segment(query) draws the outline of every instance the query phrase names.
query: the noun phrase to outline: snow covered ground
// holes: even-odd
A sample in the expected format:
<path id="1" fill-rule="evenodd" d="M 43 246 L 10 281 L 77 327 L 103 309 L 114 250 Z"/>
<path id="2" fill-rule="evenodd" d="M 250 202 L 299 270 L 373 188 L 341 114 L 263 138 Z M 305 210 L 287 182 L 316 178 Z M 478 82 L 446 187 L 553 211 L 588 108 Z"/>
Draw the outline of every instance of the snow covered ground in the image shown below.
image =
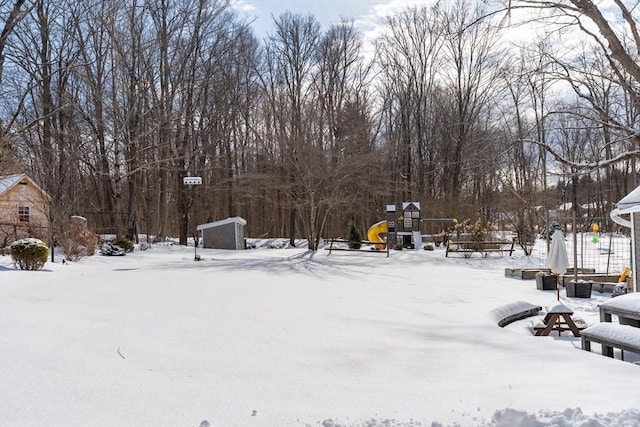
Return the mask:
<path id="1" fill-rule="evenodd" d="M 555 291 L 538 291 L 534 281 L 505 278 L 504 268 L 540 267 L 543 260 L 516 255 L 512 257 L 444 257 L 444 249 L 392 251 L 388 259 L 382 254 L 320 251 L 314 254 L 303 248 L 266 249 L 269 242 L 257 242 L 258 249 L 242 251 L 198 250 L 202 260 L 195 263 L 193 247 L 159 245 L 121 257 L 91 256 L 73 264 L 47 263 L 43 272 L 15 271 L 8 256 L 0 257 L 0 426 L 197 427 L 206 420 L 212 427 L 243 426 L 510 426 L 640 426 L 640 355 L 625 353 L 625 361 L 602 356 L 596 343 L 591 354 L 581 350 L 580 339 L 571 336 L 534 337 L 527 318 L 500 329 L 492 312 L 503 305 L 523 301 L 544 306 L 555 301 Z M 563 290 L 562 301 L 589 323 L 599 322 L 597 305 L 612 296 L 594 292 L 591 299 L 565 298 Z"/>

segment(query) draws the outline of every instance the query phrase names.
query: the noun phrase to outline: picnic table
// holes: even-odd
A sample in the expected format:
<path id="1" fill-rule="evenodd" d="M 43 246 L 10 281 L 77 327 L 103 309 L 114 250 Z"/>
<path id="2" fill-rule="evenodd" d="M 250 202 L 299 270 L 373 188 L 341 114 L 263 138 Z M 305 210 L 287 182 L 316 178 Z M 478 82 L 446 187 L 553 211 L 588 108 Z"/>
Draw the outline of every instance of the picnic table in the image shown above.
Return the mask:
<path id="1" fill-rule="evenodd" d="M 559 302 L 554 302 L 546 307 L 547 312 L 543 319 L 535 321 L 533 325 L 534 332 L 536 336 L 548 336 L 553 331 L 557 331 L 560 336 L 563 331 L 571 331 L 575 337 L 580 337 L 580 331 L 586 327 L 583 323 L 577 324 L 572 317 L 574 312 L 570 308 Z"/>
<path id="2" fill-rule="evenodd" d="M 603 355 L 614 358 L 614 348 L 619 348 L 621 351 L 621 359 L 624 360 L 624 352 L 625 350 L 640 354 L 640 293 L 632 293 L 621 295 L 599 305 L 600 317 L 601 322 L 586 329 L 582 332 L 582 350 L 591 351 L 591 342 L 595 342 L 601 344 L 601 351 Z M 612 323 L 612 315 L 617 315 L 620 323 Z"/>
<path id="3" fill-rule="evenodd" d="M 632 319 L 640 322 L 640 293 L 630 293 L 628 294 L 621 295 L 599 305 L 600 317 L 600 322 L 612 322 L 612 315 L 616 315 L 625 319 Z"/>

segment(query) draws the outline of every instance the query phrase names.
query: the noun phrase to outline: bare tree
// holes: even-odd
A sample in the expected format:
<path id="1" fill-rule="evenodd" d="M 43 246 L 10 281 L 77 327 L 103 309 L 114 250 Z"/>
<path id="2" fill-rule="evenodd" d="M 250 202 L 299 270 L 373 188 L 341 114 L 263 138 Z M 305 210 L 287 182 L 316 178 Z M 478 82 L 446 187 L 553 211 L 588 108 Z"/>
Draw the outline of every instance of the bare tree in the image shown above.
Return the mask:
<path id="1" fill-rule="evenodd" d="M 9 37 L 16 27 L 28 14 L 34 5 L 32 3 L 25 0 L 15 0 L 15 2 L 9 2 L 8 0 L 0 2 L 0 15 L 7 17 L 2 19 L 3 24 L 0 31 L 0 83 L 2 83 L 3 77 L 3 68 L 5 60 L 5 50 Z"/>
<path id="2" fill-rule="evenodd" d="M 16 0 L 15 2 L 5 1 L 0 1 L 0 16 L 2 16 L 0 31 L 0 99 L 6 100 L 7 105 L 0 105 L 0 106 L 7 114 L 0 114 L 0 174 L 17 172 L 23 168 L 23 166 L 16 149 L 10 130 L 20 114 L 26 92 L 18 97 L 19 101 L 17 106 L 9 100 L 15 101 L 15 97 L 10 95 L 9 88 L 10 85 L 3 82 L 3 73 L 6 54 L 6 47 L 10 37 L 19 23 L 28 15 L 33 7 L 33 3 L 25 0 Z"/>
<path id="3" fill-rule="evenodd" d="M 462 190 L 465 176 L 464 159 L 473 159 L 473 153 L 487 152 L 490 140 L 477 138 L 483 118 L 487 117 L 494 104 L 491 99 L 495 96 L 496 84 L 500 68 L 499 31 L 487 21 L 481 24 L 477 19 L 485 14 L 484 9 L 465 0 L 457 0 L 449 7 L 439 8 L 440 18 L 445 28 L 446 40 L 443 47 L 446 63 L 441 74 L 445 83 L 446 97 L 450 102 L 445 107 L 449 113 L 447 133 L 445 143 L 449 150 L 441 186 L 446 189 L 449 197 L 456 201 Z"/>
<path id="4" fill-rule="evenodd" d="M 465 1 L 442 2 L 431 8 L 415 8 L 405 10 L 388 20 L 386 31 L 377 44 L 377 57 L 381 71 L 382 129 L 385 136 L 390 175 L 394 181 L 389 183 L 395 198 L 426 198 L 428 205 L 434 206 L 437 199 L 438 213 L 450 215 L 454 212 L 463 213 L 459 201 L 465 198 L 474 209 L 482 206 L 486 216 L 490 216 L 490 206 L 495 203 L 492 190 L 497 178 L 497 146 L 493 137 L 493 113 L 500 90 L 498 78 L 501 58 L 498 30 L 489 23 L 478 19 L 484 14 L 484 10 Z"/>
<path id="5" fill-rule="evenodd" d="M 547 192 L 547 168 L 546 151 L 540 148 L 546 141 L 546 119 L 551 107 L 548 102 L 552 85 L 559 81 L 550 74 L 554 68 L 548 52 L 549 48 L 544 41 L 520 47 L 517 54 L 501 68 L 507 95 L 501 105 L 501 109 L 505 122 L 503 129 L 507 132 L 506 137 L 508 150 L 503 150 L 504 158 L 501 177 L 501 187 L 509 195 L 502 198 L 501 210 L 505 218 L 517 233 L 518 242 L 528 255 L 538 227 L 549 221 L 547 214 L 550 206 L 546 198 Z"/>
<path id="6" fill-rule="evenodd" d="M 81 140 L 73 104 L 78 89 L 72 77 L 72 70 L 77 61 L 77 49 L 67 29 L 69 24 L 72 5 L 63 11 L 47 0 L 37 0 L 32 11 L 15 30 L 15 35 L 10 46 L 12 62 L 21 69 L 28 78 L 27 87 L 29 109 L 23 109 L 20 134 L 22 154 L 29 160 L 28 171 L 51 197 L 48 216 L 50 227 L 49 241 L 52 246 L 58 235 L 64 231 L 70 214 L 77 206 L 78 193 L 82 193 L 79 177 L 78 158 Z"/>
<path id="7" fill-rule="evenodd" d="M 274 61 L 268 67 L 274 74 L 263 80 L 272 82 L 267 88 L 271 102 L 275 129 L 274 136 L 280 143 L 279 150 L 282 167 L 281 171 L 288 182 L 287 197 L 287 207 L 289 211 L 289 239 L 291 246 L 295 245 L 297 206 L 301 196 L 299 185 L 301 177 L 297 175 L 296 169 L 300 167 L 304 161 L 311 158 L 306 151 L 309 146 L 308 135 L 305 131 L 304 110 L 311 94 L 310 89 L 311 69 L 315 62 L 320 32 L 319 24 L 314 17 L 291 14 L 287 12 L 274 19 L 275 31 L 270 37 L 267 47 L 267 60 Z"/>
<path id="8" fill-rule="evenodd" d="M 234 55 L 227 56 L 226 52 L 232 52 L 238 55 L 244 54 L 235 45 L 234 36 L 238 37 L 242 33 L 235 28 L 235 22 L 222 3 L 213 3 L 206 1 L 199 1 L 192 5 L 192 9 L 182 10 L 191 16 L 192 24 L 178 40 L 180 55 L 176 57 L 180 64 L 179 71 L 173 78 L 173 86 L 179 87 L 175 142 L 172 156 L 175 160 L 172 168 L 175 172 L 175 195 L 176 193 L 180 244 L 186 245 L 189 231 L 195 236 L 195 227 L 189 228 L 189 216 L 194 200 L 194 188 L 187 188 L 182 183 L 184 177 L 191 173 L 202 172 L 202 156 L 204 147 L 201 143 L 201 135 L 205 121 L 224 123 L 230 123 L 229 112 L 233 104 L 227 103 L 228 107 L 222 114 L 203 116 L 202 104 L 210 102 L 203 97 L 204 88 L 208 87 L 213 76 L 213 72 L 201 73 L 202 69 L 219 71 L 224 77 L 225 85 L 217 87 L 214 96 L 224 99 L 224 94 L 231 93 L 236 85 L 234 83 L 235 73 L 227 71 L 224 62 Z M 227 144 L 231 144 L 230 133 L 220 138 Z M 226 145 L 228 157 L 233 153 L 230 146 Z M 228 162 L 229 173 L 233 174 L 233 165 Z"/>
<path id="9" fill-rule="evenodd" d="M 404 200 L 413 200 L 414 192 L 418 195 L 428 194 L 432 199 L 437 196 L 436 181 L 438 166 L 436 145 L 436 112 L 441 90 L 437 77 L 442 62 L 442 51 L 445 38 L 444 29 L 434 9 L 422 8 L 408 8 L 387 19 L 386 30 L 376 43 L 378 65 L 381 71 L 381 91 L 385 101 L 383 112 L 385 119 L 384 132 L 389 143 L 395 145 L 397 163 L 391 167 L 389 173 L 393 178 L 393 186 L 399 189 L 401 193 L 396 196 Z"/>
<path id="10" fill-rule="evenodd" d="M 313 93 L 307 109 L 310 113 L 308 120 L 311 125 L 308 131 L 310 146 L 309 158 L 303 163 L 307 169 L 300 170 L 304 185 L 302 191 L 304 203 L 298 207 L 301 221 L 312 249 L 316 249 L 330 217 L 335 216 L 334 228 L 344 229 L 350 219 L 357 218 L 361 224 L 366 218 L 363 213 L 368 207 L 368 195 L 377 190 L 372 185 L 379 170 L 371 130 L 370 107 L 368 95 L 370 66 L 361 58 L 362 36 L 354 30 L 353 22 L 343 21 L 327 29 L 320 40 L 317 55 L 317 65 L 313 78 Z"/>
<path id="11" fill-rule="evenodd" d="M 545 23 L 547 32 L 561 29 L 566 33 L 568 28 L 573 28 L 579 31 L 604 59 L 610 71 L 606 76 L 613 84 L 623 90 L 630 105 L 636 111 L 640 110 L 640 66 L 637 60 L 637 53 L 640 49 L 640 32 L 637 24 L 640 19 L 640 9 L 625 2 L 617 0 L 608 5 L 607 14 L 603 13 L 603 6 L 588 0 L 564 0 L 556 2 L 548 2 L 536 0 L 511 0 L 502 3 L 508 12 L 523 10 L 536 13 L 536 15 L 524 14 L 522 19 L 512 23 L 529 23 L 533 18 Z M 640 156 L 639 129 L 638 122 L 632 123 L 621 121 L 619 117 L 604 109 L 596 103 L 591 105 L 598 110 L 602 120 L 605 115 L 609 127 L 614 124 L 625 133 L 625 138 L 631 142 L 630 146 L 622 153 L 609 159 L 602 159 L 595 164 L 591 159 L 585 165 L 573 165 L 579 168 L 596 166 L 603 167 Z M 554 152 L 550 152 L 557 161 L 565 162 L 568 160 Z M 574 86 L 578 95 L 583 97 L 582 86 Z M 583 68 L 584 73 L 590 73 L 591 69 Z M 566 65 L 564 58 L 561 64 Z M 549 145 L 544 146 L 549 151 Z"/>

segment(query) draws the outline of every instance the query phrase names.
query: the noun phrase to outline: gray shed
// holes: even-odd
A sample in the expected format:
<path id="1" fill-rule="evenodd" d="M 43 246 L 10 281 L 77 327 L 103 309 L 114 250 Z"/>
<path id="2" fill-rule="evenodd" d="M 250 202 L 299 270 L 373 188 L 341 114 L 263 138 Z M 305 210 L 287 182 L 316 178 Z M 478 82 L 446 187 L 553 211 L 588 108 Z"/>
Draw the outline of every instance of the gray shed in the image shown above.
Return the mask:
<path id="1" fill-rule="evenodd" d="M 231 217 L 226 219 L 209 223 L 198 225 L 197 230 L 201 232 L 203 248 L 240 250 L 245 248 L 244 237 L 244 227 L 248 224 L 246 220 L 240 217 Z"/>
<path id="2" fill-rule="evenodd" d="M 631 253 L 634 288 L 636 292 L 640 292 L 640 280 L 639 276 L 640 270 L 639 266 L 640 262 L 640 186 L 639 186 L 623 198 L 616 204 L 616 208 L 609 214 L 614 222 L 631 229 Z M 629 219 L 623 218 L 625 216 L 629 214 Z"/>

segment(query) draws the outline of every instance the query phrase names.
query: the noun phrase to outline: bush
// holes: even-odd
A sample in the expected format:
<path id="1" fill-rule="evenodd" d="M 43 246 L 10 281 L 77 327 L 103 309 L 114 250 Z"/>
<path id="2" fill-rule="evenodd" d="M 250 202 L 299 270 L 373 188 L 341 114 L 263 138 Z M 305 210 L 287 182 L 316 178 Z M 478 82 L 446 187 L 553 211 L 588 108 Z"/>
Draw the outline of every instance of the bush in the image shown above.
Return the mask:
<path id="1" fill-rule="evenodd" d="M 486 240 L 489 232 L 490 224 L 488 223 L 484 224 L 479 217 L 475 222 L 476 223 L 471 223 L 471 219 L 467 219 L 462 222 L 455 224 L 454 229 L 458 236 L 463 233 L 470 235 L 470 240 L 478 242 Z"/>
<path id="2" fill-rule="evenodd" d="M 87 229 L 86 219 L 78 216 L 73 216 L 70 220 L 69 226 L 65 236 L 61 237 L 60 246 L 67 260 L 72 261 L 76 261 L 85 256 L 93 256 L 98 241 L 98 237 Z"/>
<path id="3" fill-rule="evenodd" d="M 432 244 L 427 244 L 425 245 L 424 245 L 423 249 L 427 251 L 434 251 L 434 245 Z"/>
<path id="4" fill-rule="evenodd" d="M 356 227 L 354 221 L 350 221 L 348 225 L 348 235 L 347 239 L 348 241 L 348 245 L 350 249 L 360 249 L 362 242 L 361 235 L 359 231 Z"/>
<path id="5" fill-rule="evenodd" d="M 41 270 L 46 262 L 48 255 L 48 247 L 43 241 L 33 238 L 26 238 L 14 242 L 11 246 L 11 257 L 21 270 Z"/>
<path id="6" fill-rule="evenodd" d="M 128 239 L 124 238 L 119 238 L 114 241 L 113 240 L 112 244 L 121 248 L 126 252 L 133 252 L 134 250 L 134 245 L 132 241 Z"/>
<path id="7" fill-rule="evenodd" d="M 123 256 L 126 254 L 125 253 L 124 249 L 110 242 L 105 242 L 102 246 L 100 253 L 105 256 Z"/>

